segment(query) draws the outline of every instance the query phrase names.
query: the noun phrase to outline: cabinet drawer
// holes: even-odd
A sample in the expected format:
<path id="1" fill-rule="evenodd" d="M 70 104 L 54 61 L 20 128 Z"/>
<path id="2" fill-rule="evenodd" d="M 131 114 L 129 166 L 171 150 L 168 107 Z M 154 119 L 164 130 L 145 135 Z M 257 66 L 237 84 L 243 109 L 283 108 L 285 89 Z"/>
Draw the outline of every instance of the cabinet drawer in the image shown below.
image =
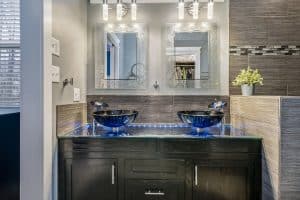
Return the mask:
<path id="1" fill-rule="evenodd" d="M 62 150 L 65 152 L 71 151 L 84 152 L 88 151 L 89 153 L 90 151 L 97 152 L 155 152 L 156 150 L 156 141 L 150 139 L 146 141 L 142 139 L 134 139 L 132 138 L 128 139 L 124 138 L 120 139 L 116 138 L 117 139 L 105 139 L 85 138 L 74 138 L 70 140 L 65 140 L 61 145 Z"/>
<path id="2" fill-rule="evenodd" d="M 160 142 L 159 147 L 160 151 L 164 153 L 183 153 L 187 154 L 208 153 L 255 153 L 260 154 L 261 149 L 260 147 L 261 141 L 251 141 L 251 142 L 243 140 L 235 139 L 225 140 L 227 139 L 204 139 L 202 140 L 183 140 L 179 142 L 176 140 L 165 140 Z"/>
<path id="3" fill-rule="evenodd" d="M 142 159 L 144 160 L 126 160 L 125 163 L 126 178 L 148 179 L 182 179 L 182 181 L 185 177 L 185 161 L 183 160 L 166 159 L 162 160 L 155 160 L 157 159 L 150 160 L 146 160 Z"/>
<path id="4" fill-rule="evenodd" d="M 126 185 L 125 196 L 125 200 L 184 200 L 184 182 L 182 181 L 157 180 L 127 180 Z"/>

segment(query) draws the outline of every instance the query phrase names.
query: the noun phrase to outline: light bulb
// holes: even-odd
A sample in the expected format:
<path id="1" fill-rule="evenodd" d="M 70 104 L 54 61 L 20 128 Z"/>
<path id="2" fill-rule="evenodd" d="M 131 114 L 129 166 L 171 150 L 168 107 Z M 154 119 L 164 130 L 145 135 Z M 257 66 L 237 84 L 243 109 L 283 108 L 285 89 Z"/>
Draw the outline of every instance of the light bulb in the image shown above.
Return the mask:
<path id="1" fill-rule="evenodd" d="M 104 3 L 102 7 L 102 12 L 103 20 L 106 21 L 108 20 L 108 4 L 106 3 Z"/>
<path id="2" fill-rule="evenodd" d="M 117 7 L 117 11 L 116 16 L 117 14 L 117 19 L 118 21 L 122 20 L 122 3 L 120 2 L 118 2 Z"/>
<path id="3" fill-rule="evenodd" d="M 180 20 L 184 19 L 184 5 L 185 7 L 184 1 L 180 0 L 178 4 L 178 19 Z"/>
<path id="4" fill-rule="evenodd" d="M 214 1 L 213 0 L 209 0 L 208 3 L 207 17 L 208 19 L 212 19 L 214 14 Z"/>
<path id="5" fill-rule="evenodd" d="M 134 1 L 131 5 L 131 15 L 132 21 L 136 21 L 137 19 L 137 5 Z"/>
<path id="6" fill-rule="evenodd" d="M 195 0 L 193 4 L 193 19 L 198 19 L 199 15 L 199 4 L 197 0 Z"/>

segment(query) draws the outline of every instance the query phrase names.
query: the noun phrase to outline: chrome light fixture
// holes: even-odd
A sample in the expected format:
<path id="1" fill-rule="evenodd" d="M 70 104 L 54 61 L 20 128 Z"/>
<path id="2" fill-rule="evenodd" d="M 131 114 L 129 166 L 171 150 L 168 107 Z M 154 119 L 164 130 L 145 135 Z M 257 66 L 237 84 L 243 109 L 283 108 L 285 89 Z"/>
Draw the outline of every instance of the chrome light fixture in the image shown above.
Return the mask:
<path id="1" fill-rule="evenodd" d="M 185 12 L 184 14 L 185 5 L 184 0 L 179 0 L 178 7 L 178 19 L 180 20 L 184 19 L 184 16 Z"/>
<path id="2" fill-rule="evenodd" d="M 104 21 L 108 21 L 108 5 L 107 0 L 103 0 L 102 11 L 102 17 Z"/>
<path id="3" fill-rule="evenodd" d="M 116 13 L 116 17 L 118 21 L 122 20 L 123 15 L 122 11 L 123 13 L 123 6 L 121 0 L 117 0 Z"/>
<path id="4" fill-rule="evenodd" d="M 193 19 L 195 19 L 195 20 L 199 18 L 199 4 L 198 0 L 194 0 L 193 5 Z"/>
<path id="5" fill-rule="evenodd" d="M 207 17 L 208 19 L 212 19 L 214 14 L 214 0 L 208 0 L 208 4 Z"/>
<path id="6" fill-rule="evenodd" d="M 132 0 L 131 5 L 131 17 L 132 21 L 136 21 L 137 19 L 137 7 L 136 0 Z"/>

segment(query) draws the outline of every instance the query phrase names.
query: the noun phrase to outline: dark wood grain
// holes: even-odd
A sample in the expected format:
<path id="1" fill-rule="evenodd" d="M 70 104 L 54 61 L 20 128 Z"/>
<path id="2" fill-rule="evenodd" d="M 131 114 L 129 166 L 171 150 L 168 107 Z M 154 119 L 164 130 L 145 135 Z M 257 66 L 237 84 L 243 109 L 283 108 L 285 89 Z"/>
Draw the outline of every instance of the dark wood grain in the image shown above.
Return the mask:
<path id="1" fill-rule="evenodd" d="M 109 141 L 104 138 L 95 138 L 87 140 L 83 138 L 59 138 L 59 200 L 72 200 L 99 199 L 110 200 L 114 199 L 143 200 L 163 199 L 168 200 L 181 200 L 204 199 L 239 200 L 261 199 L 261 140 L 244 138 L 243 142 L 239 139 L 231 139 L 215 138 L 207 140 L 203 139 L 194 139 L 188 140 L 155 138 L 157 139 L 142 138 L 138 140 L 126 138 L 121 138 Z M 144 143 L 145 147 L 154 146 L 151 150 L 145 148 L 143 152 L 135 151 L 137 143 Z M 111 184 L 112 178 L 112 164 L 116 167 L 115 184 Z M 195 185 L 195 166 L 199 166 L 198 177 L 199 185 Z M 162 196 L 144 195 L 149 192 L 163 192 Z M 172 141 L 172 145 L 167 148 L 163 148 Z"/>

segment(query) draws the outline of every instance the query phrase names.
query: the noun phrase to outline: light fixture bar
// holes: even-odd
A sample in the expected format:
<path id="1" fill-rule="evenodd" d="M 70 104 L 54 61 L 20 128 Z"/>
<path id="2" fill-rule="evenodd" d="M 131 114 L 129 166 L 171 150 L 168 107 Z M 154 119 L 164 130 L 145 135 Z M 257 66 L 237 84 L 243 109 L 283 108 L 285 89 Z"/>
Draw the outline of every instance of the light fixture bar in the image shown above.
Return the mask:
<path id="1" fill-rule="evenodd" d="M 123 7 L 122 2 L 121 0 L 117 0 L 116 11 L 117 9 L 116 13 L 116 17 L 118 21 L 121 21 L 122 19 L 122 11 Z"/>
<path id="2" fill-rule="evenodd" d="M 136 0 L 132 0 L 131 5 L 131 17 L 132 21 L 136 21 L 137 19 L 137 7 Z"/>
<path id="3" fill-rule="evenodd" d="M 207 17 L 208 19 L 212 19 L 214 15 L 214 0 L 208 0 L 208 4 Z"/>
<path id="4" fill-rule="evenodd" d="M 107 0 L 103 0 L 102 11 L 102 17 L 104 21 L 108 21 L 108 5 Z"/>
<path id="5" fill-rule="evenodd" d="M 185 15 L 184 11 L 185 5 L 184 0 L 179 0 L 178 7 L 178 19 L 180 20 L 184 19 L 184 13 Z"/>
<path id="6" fill-rule="evenodd" d="M 195 19 L 195 20 L 199 18 L 199 1 L 198 0 L 194 0 L 193 5 L 193 19 Z"/>

